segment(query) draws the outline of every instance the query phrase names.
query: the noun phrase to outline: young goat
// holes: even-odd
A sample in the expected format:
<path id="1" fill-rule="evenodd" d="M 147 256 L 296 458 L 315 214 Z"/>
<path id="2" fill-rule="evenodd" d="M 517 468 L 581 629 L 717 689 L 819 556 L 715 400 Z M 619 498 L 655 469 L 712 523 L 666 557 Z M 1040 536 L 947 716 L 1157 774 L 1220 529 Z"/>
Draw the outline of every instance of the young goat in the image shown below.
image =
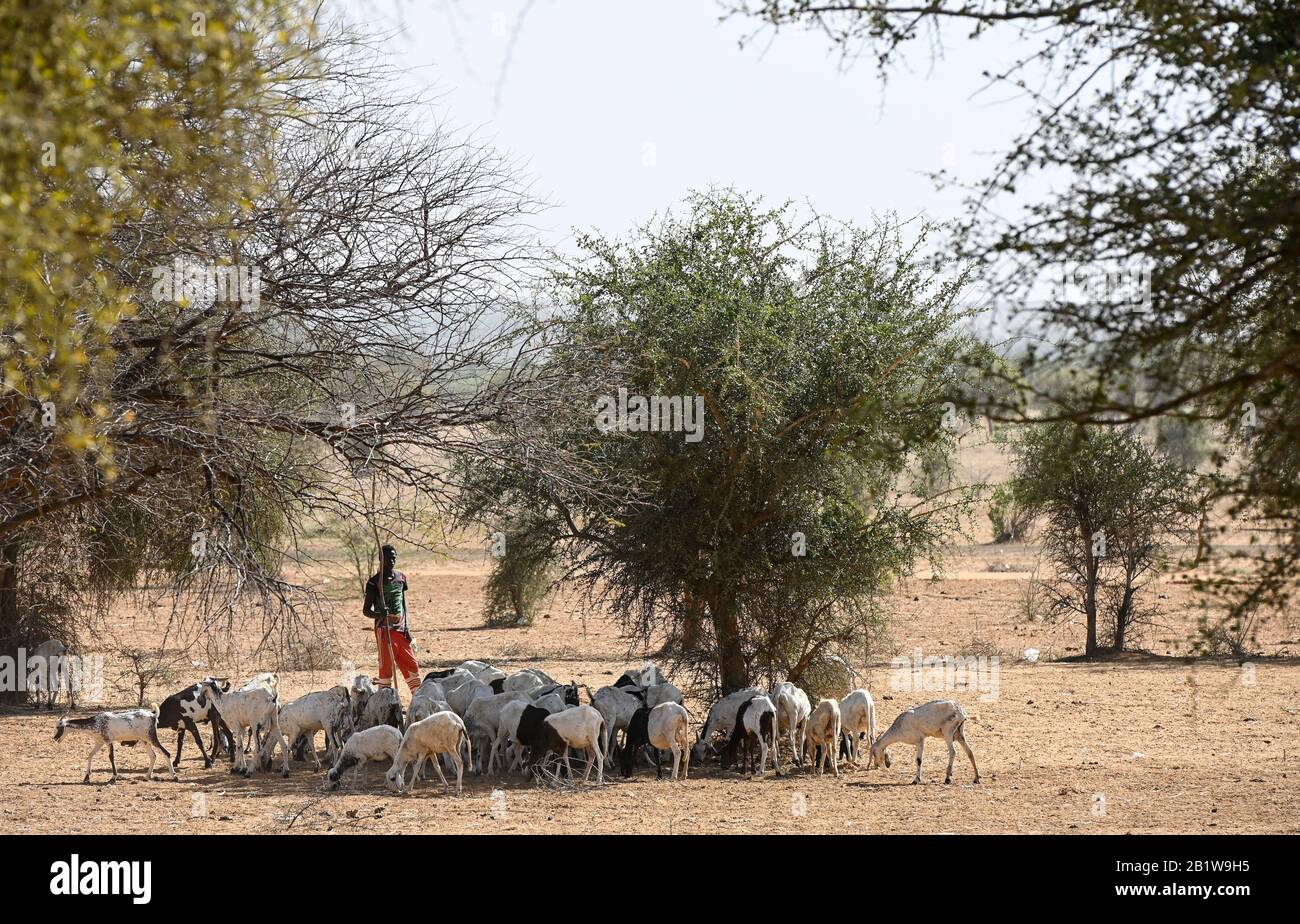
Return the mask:
<path id="1" fill-rule="evenodd" d="M 944 738 L 948 746 L 949 760 L 944 783 L 950 785 L 956 749 L 953 741 L 959 742 L 969 758 L 974 772 L 974 783 L 980 783 L 980 777 L 973 753 L 964 736 L 963 726 L 969 717 L 958 702 L 950 700 L 930 702 L 905 711 L 896 718 L 887 731 L 874 741 L 870 751 L 871 765 L 889 768 L 890 760 L 886 749 L 897 743 L 913 744 L 916 749 L 916 773 L 912 781 L 915 785 L 921 781 L 921 770 L 925 737 Z"/>
<path id="2" fill-rule="evenodd" d="M 688 778 L 690 757 L 689 732 L 689 715 L 686 709 L 678 703 L 667 702 L 652 708 L 642 708 L 635 713 L 627 729 L 625 743 L 622 753 L 623 776 L 628 777 L 632 775 L 638 750 L 646 744 L 653 748 L 657 778 L 663 778 L 659 750 L 671 750 L 673 757 L 671 776 L 676 781 L 680 764 L 683 779 Z"/>
<path id="3" fill-rule="evenodd" d="M 777 775 L 781 774 L 777 744 L 777 722 L 776 709 L 770 698 L 765 695 L 758 695 L 743 703 L 738 711 L 734 730 L 725 751 L 723 762 L 724 770 L 734 762 L 737 751 L 741 749 L 740 772 L 744 773 L 747 764 L 753 768 L 754 751 L 757 750 L 759 757 L 755 774 L 761 776 L 765 771 L 767 755 L 770 746 Z"/>
<path id="4" fill-rule="evenodd" d="M 438 776 L 445 788 L 449 785 L 438 762 L 438 754 L 448 754 L 456 768 L 457 796 L 461 794 L 464 765 L 460 756 L 462 742 L 466 750 L 466 759 L 472 761 L 472 746 L 463 720 L 453 712 L 438 712 L 410 726 L 403 736 L 392 766 L 386 776 L 386 785 L 398 792 L 406 791 L 405 770 L 414 762 L 411 788 L 418 779 L 425 763 L 431 756 Z"/>
<path id="5" fill-rule="evenodd" d="M 381 725 L 353 734 L 345 743 L 337 761 L 327 774 L 331 789 L 337 787 L 343 773 L 350 767 L 356 766 L 351 784 L 356 788 L 359 778 L 363 783 L 369 763 L 387 758 L 394 760 L 402 741 L 402 733 L 389 725 Z"/>
<path id="6" fill-rule="evenodd" d="M 133 709 L 124 711 L 102 712 L 88 718 L 61 718 L 54 734 L 54 741 L 60 741 L 67 731 L 86 733 L 94 736 L 95 740 L 89 753 L 83 783 L 90 783 L 93 756 L 107 743 L 109 749 L 109 757 L 112 773 L 111 782 L 117 782 L 118 776 L 115 760 L 115 744 L 133 745 L 138 742 L 144 742 L 149 749 L 150 761 L 147 778 L 151 781 L 155 762 L 155 749 L 163 754 L 165 761 L 170 762 L 170 756 L 159 740 L 157 734 L 157 716 L 153 711 L 145 709 Z M 172 780 L 178 779 L 176 768 L 171 766 Z"/>
<path id="7" fill-rule="evenodd" d="M 860 747 L 861 736 L 865 733 L 868 749 L 874 741 L 876 734 L 876 721 L 874 700 L 866 689 L 856 689 L 845 696 L 840 704 L 842 737 L 844 754 L 850 762 L 856 766 L 860 755 Z"/>
<path id="8" fill-rule="evenodd" d="M 822 699 L 808 718 L 805 740 L 805 759 L 809 750 L 813 752 L 814 763 L 817 773 L 823 773 L 828 761 L 837 777 L 839 775 L 838 764 L 838 752 L 841 733 L 841 714 L 839 701 L 832 699 Z"/>

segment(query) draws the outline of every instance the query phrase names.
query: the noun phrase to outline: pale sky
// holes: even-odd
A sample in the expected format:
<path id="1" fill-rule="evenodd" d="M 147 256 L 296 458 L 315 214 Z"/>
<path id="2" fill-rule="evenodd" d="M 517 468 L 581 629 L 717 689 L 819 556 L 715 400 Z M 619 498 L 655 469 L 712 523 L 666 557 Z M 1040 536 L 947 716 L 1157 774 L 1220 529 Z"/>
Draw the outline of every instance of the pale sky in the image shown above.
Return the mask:
<path id="1" fill-rule="evenodd" d="M 467 0 L 354 0 L 346 5 L 348 18 L 374 28 L 403 30 L 391 43 L 394 63 L 403 68 L 409 87 L 437 94 L 442 117 L 518 159 L 538 194 L 555 205 L 539 219 L 543 242 L 567 249 L 574 227 L 619 235 L 682 200 L 688 190 L 723 184 L 763 195 L 769 202 L 806 201 L 834 218 L 863 222 L 882 210 L 946 220 L 959 215 L 959 194 L 937 191 L 923 172 L 946 166 L 971 180 L 987 173 L 990 151 L 1003 151 L 1025 126 L 1026 106 L 1000 89 L 974 95 L 983 84 L 979 73 L 1010 61 L 1014 51 L 1004 39 L 969 42 L 955 35 L 942 59 L 931 64 L 923 46 L 912 49 L 910 72 L 895 68 L 886 87 L 868 59 L 845 71 L 823 35 L 784 30 L 772 42 L 766 34 L 740 50 L 736 41 L 755 24 L 741 19 L 719 23 L 720 9 L 710 0 L 499 0 L 472 3 Z"/>

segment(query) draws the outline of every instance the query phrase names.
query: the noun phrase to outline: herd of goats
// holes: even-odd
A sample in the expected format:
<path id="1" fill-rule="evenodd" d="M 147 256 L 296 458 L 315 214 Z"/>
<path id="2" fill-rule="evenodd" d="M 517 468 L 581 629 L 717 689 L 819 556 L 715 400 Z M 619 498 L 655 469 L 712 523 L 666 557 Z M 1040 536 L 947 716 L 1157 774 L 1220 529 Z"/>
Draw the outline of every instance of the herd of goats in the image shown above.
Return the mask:
<path id="1" fill-rule="evenodd" d="M 155 709 L 107 711 L 83 718 L 61 717 L 54 737 L 57 742 L 69 731 L 93 736 L 83 782 L 90 782 L 93 757 L 107 744 L 113 781 L 117 780 L 115 745 L 145 744 L 150 756 L 148 779 L 152 779 L 156 750 L 171 762 L 172 779 L 177 778 L 185 732 L 190 732 L 208 769 L 221 751 L 228 751 L 235 773 L 250 777 L 249 753 L 257 770 L 270 770 L 278 748 L 285 777 L 289 774 L 291 754 L 324 770 L 315 746 L 317 732 L 324 734 L 329 786 L 336 787 L 349 768 L 356 787 L 371 762 L 391 761 L 385 785 L 398 792 L 408 791 L 430 763 L 445 788 L 449 787 L 442 765 L 455 772 L 458 795 L 466 765 L 480 774 L 521 769 L 527 775 L 559 774 L 547 764 L 559 760 L 572 781 L 571 751 L 586 752 L 585 784 L 594 766 L 599 784 L 616 751 L 622 775 L 630 776 L 647 749 L 661 778 L 663 755 L 672 753 L 671 778 L 687 778 L 692 757 L 699 765 L 713 755 L 723 767 L 765 774 L 769 755 L 781 775 L 780 739 L 787 740 L 792 762 L 838 773 L 840 757 L 857 766 L 865 740 L 869 769 L 890 766 L 887 748 L 900 742 L 916 747 L 916 782 L 920 782 L 925 738 L 944 738 L 950 754 L 945 782 L 951 783 L 956 744 L 960 744 L 972 763 L 975 784 L 981 779 L 963 729 L 969 718 L 958 702 L 943 699 L 907 709 L 877 738 L 874 700 L 866 689 L 853 690 L 841 700 L 821 699 L 814 708 L 807 694 L 792 682 L 777 683 L 769 692 L 751 688 L 728 694 L 713 705 L 693 746 L 690 741 L 691 719 L 680 692 L 652 663 L 626 672 L 612 685 L 586 692 L 589 703 L 581 703 L 578 683 L 560 684 L 541 670 L 528 667 L 510 675 L 481 661 L 467 661 L 455 668 L 430 672 L 415 692 L 404 715 L 397 692 L 361 674 L 350 684 L 307 694 L 281 706 L 276 674 L 263 672 L 235 691 L 227 679 L 209 677 L 167 698 Z M 159 728 L 178 732 L 174 759 L 158 739 Z M 206 749 L 198 725 L 209 722 L 213 739 Z"/>

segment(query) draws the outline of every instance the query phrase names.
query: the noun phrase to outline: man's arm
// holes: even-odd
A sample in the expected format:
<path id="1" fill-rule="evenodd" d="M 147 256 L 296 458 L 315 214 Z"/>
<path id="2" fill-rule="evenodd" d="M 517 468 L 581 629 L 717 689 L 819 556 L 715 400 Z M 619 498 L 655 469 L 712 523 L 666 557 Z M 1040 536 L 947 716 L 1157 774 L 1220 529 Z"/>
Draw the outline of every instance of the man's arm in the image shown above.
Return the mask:
<path id="1" fill-rule="evenodd" d="M 377 619 L 386 614 L 380 612 L 379 608 L 380 600 L 377 590 L 377 583 L 373 577 L 365 584 L 363 611 L 364 616 Z"/>

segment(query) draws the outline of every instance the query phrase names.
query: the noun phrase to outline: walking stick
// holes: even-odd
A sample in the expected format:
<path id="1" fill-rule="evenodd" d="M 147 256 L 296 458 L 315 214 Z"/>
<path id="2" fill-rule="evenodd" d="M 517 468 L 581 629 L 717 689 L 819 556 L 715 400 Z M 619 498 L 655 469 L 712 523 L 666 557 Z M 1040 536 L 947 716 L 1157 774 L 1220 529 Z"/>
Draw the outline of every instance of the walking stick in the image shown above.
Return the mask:
<path id="1" fill-rule="evenodd" d="M 397 684 L 397 666 L 391 639 L 386 599 L 384 591 L 384 567 L 382 546 L 374 516 L 377 494 L 377 477 L 372 469 L 372 486 L 369 519 L 375 544 L 378 563 L 376 582 L 378 609 L 381 615 L 377 621 L 377 626 L 381 624 L 382 637 L 389 657 L 392 674 L 392 687 L 398 699 L 399 713 L 401 709 L 401 699 Z"/>

